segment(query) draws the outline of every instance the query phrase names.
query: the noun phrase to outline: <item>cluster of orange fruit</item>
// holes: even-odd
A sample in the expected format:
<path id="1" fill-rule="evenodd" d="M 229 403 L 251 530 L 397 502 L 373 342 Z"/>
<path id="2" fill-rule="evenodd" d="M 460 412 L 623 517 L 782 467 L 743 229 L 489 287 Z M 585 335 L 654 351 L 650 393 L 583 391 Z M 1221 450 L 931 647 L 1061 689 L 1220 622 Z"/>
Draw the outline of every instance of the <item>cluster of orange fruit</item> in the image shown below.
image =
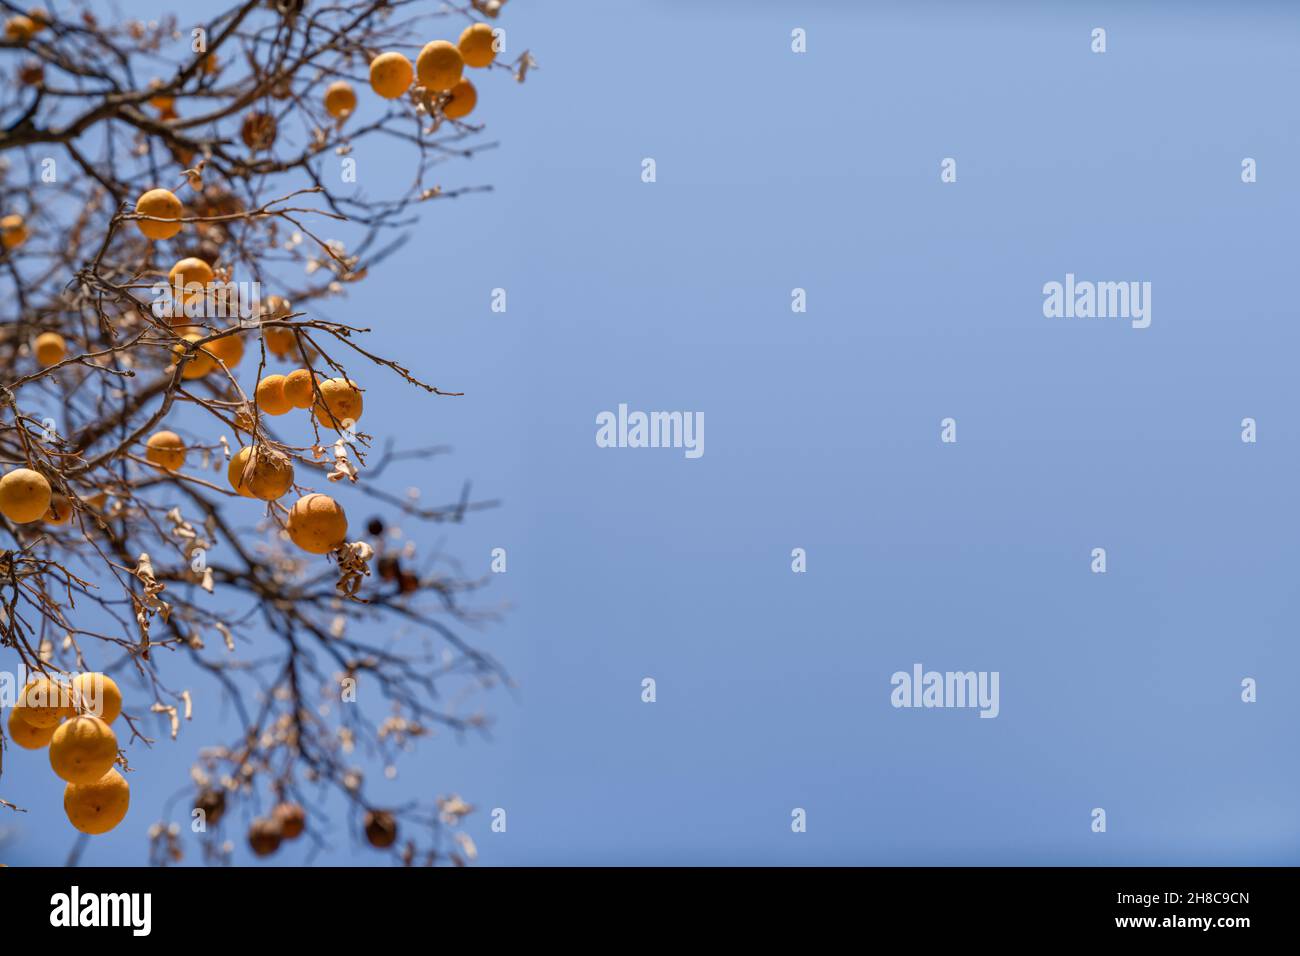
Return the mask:
<path id="1" fill-rule="evenodd" d="M 406 93 L 415 78 L 429 91 L 448 96 L 442 107 L 444 115 L 452 119 L 460 119 L 470 114 L 477 104 L 477 92 L 472 82 L 463 76 L 464 67 L 487 68 L 496 57 L 493 29 L 488 24 L 475 22 L 465 29 L 456 44 L 443 40 L 432 41 L 423 47 L 413 67 L 409 59 L 400 52 L 385 52 L 375 57 L 369 68 L 370 84 L 376 93 L 386 99 L 395 99 Z M 324 97 L 327 112 L 339 119 L 346 118 L 356 107 L 356 94 L 345 80 L 329 86 Z"/>
<path id="2" fill-rule="evenodd" d="M 46 28 L 49 22 L 48 15 L 42 8 L 35 7 L 30 9 L 27 15 L 18 14 L 11 17 L 5 22 L 4 31 L 5 38 L 13 42 L 26 43 Z"/>
<path id="3" fill-rule="evenodd" d="M 66 684 L 41 676 L 25 685 L 8 719 L 9 737 L 19 746 L 30 751 L 48 747 L 50 765 L 58 777 L 65 781 L 64 807 L 69 820 L 76 829 L 86 834 L 101 834 L 113 829 L 125 818 L 129 805 L 129 785 L 115 767 L 118 755 L 118 742 L 110 725 L 122 711 L 122 696 L 114 680 L 101 673 L 82 673 Z"/>

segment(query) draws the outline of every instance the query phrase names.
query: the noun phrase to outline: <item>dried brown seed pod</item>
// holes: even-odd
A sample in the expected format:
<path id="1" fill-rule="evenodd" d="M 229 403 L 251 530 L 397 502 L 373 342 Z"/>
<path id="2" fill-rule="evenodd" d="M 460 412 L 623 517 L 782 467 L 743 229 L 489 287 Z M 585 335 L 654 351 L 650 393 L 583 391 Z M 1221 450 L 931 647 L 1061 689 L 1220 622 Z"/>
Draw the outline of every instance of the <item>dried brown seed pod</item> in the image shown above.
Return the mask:
<path id="1" fill-rule="evenodd" d="M 381 849 L 389 847 L 397 840 L 397 823 L 391 812 L 382 811 L 367 811 L 364 818 L 364 827 L 366 838 L 371 845 Z"/>
<path id="2" fill-rule="evenodd" d="M 273 818 L 258 818 L 253 821 L 248 832 L 248 838 L 249 844 L 255 855 L 262 857 L 268 856 L 273 853 L 279 848 L 283 836 L 280 822 Z"/>

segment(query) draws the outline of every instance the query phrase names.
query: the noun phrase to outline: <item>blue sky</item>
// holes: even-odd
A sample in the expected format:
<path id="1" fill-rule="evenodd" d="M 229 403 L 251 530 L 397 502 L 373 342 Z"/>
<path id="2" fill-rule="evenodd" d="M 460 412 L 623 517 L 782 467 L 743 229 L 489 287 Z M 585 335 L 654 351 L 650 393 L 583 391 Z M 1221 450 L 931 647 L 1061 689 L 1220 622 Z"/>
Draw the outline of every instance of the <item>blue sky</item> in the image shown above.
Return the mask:
<path id="1" fill-rule="evenodd" d="M 489 697 L 494 739 L 425 741 L 388 792 L 425 797 L 455 791 L 482 809 L 467 822 L 485 864 L 1294 864 L 1300 861 L 1296 612 L 1297 334 L 1292 231 L 1300 206 L 1291 97 L 1300 79 L 1298 12 L 1286 4 L 945 4 L 566 2 L 511 1 L 502 20 L 512 52 L 531 47 L 542 66 L 521 88 L 499 75 L 480 85 L 478 113 L 501 148 L 442 169 L 443 186 L 492 182 L 495 192 L 428 206 L 411 240 L 329 315 L 373 324 L 372 346 L 466 397 L 425 401 L 393 380 L 366 381 L 366 421 L 412 445 L 451 443 L 455 457 L 405 466 L 391 480 L 451 500 L 465 477 L 504 505 L 447 532 L 447 544 L 469 567 L 486 569 L 492 547 L 507 547 L 510 565 L 488 594 L 513 608 L 480 636 L 521 685 Z M 86 863 L 144 863 L 144 832 L 215 727 L 200 724 L 132 759 L 134 808 L 120 830 L 91 842 Z M 932 669 L 1001 672 L 1001 715 L 992 721 L 965 710 L 894 710 L 889 676 L 918 662 Z M 1044 318 L 1041 287 L 1070 273 L 1089 279 L 1153 283 L 1153 324 Z M 705 413 L 707 453 L 596 447 L 595 416 L 619 405 Z M 60 861 L 72 839 L 45 773 L 26 775 L 21 753 L 6 762 L 4 795 L 31 808 L 5 852 L 12 862 Z M 359 149 L 359 185 L 374 192 L 409 169 L 399 150 Z M 320 862 L 370 864 L 386 859 L 345 837 Z M 1108 573 L 1089 573 L 1092 548 L 1107 548 Z M 508 811 L 507 833 L 489 832 L 491 807 Z M 1241 678 L 1258 680 L 1258 703 L 1240 702 Z M 1242 157 L 1258 160 L 1259 182 L 1241 183 Z M 488 310 L 495 287 L 508 289 L 508 313 Z M 1107 29 L 1108 52 L 1089 52 L 1090 31 Z M 793 27 L 807 29 L 808 53 L 790 52 Z M 807 289 L 808 313 L 790 312 L 793 287 Z M 808 573 L 790 572 L 793 547 L 807 549 Z M 939 442 L 944 417 L 957 419 L 958 442 Z M 1106 808 L 1108 832 L 1090 832 L 1092 808 Z M 957 183 L 939 181 L 944 157 L 958 160 Z M 1246 416 L 1259 422 L 1256 444 L 1239 439 Z M 807 833 L 790 831 L 794 807 L 807 810 Z M 642 158 L 656 159 L 657 182 L 640 181 Z M 644 677 L 657 681 L 657 702 L 640 701 Z"/>

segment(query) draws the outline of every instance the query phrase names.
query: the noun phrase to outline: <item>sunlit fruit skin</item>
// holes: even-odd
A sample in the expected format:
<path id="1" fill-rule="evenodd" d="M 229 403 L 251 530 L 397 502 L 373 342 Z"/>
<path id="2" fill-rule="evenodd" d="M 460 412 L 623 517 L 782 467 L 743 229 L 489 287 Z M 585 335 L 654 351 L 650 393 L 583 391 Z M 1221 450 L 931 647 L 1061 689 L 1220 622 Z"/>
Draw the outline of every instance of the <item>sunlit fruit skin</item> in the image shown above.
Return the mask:
<path id="1" fill-rule="evenodd" d="M 297 369 L 287 375 L 284 386 L 284 392 L 285 396 L 295 408 L 309 408 L 315 403 L 315 396 L 312 383 L 313 378 L 311 370 L 305 369 Z"/>
<path id="2" fill-rule="evenodd" d="M 64 800 L 65 812 L 71 824 L 80 832 L 93 835 L 106 833 L 122 822 L 128 812 L 130 799 L 129 786 L 117 769 L 111 768 L 96 780 L 86 783 L 70 783 L 65 787 Z"/>
<path id="3" fill-rule="evenodd" d="M 324 427 L 336 430 L 353 427 L 361 416 L 363 408 L 362 395 L 355 382 L 342 378 L 334 378 L 322 382 L 317 386 L 321 396 L 315 403 L 313 411 L 318 422 Z"/>
<path id="4" fill-rule="evenodd" d="M 263 857 L 268 856 L 276 851 L 279 847 L 283 836 L 279 822 L 272 818 L 259 818 L 254 820 L 250 827 L 248 834 L 249 845 L 256 856 Z"/>
<path id="5" fill-rule="evenodd" d="M 349 82 L 341 80 L 333 83 L 327 88 L 324 97 L 324 104 L 327 111 L 331 116 L 337 119 L 345 119 L 355 111 L 357 103 L 357 97 L 354 89 Z"/>
<path id="6" fill-rule="evenodd" d="M 429 43 L 421 51 L 417 59 L 416 69 L 420 84 L 435 92 L 444 92 L 450 90 L 461 78 L 465 62 L 456 46 L 445 40 L 437 40 Z"/>
<path id="7" fill-rule="evenodd" d="M 36 337 L 34 344 L 34 352 L 37 362 L 45 367 L 57 364 L 66 356 L 66 342 L 62 335 L 56 332 L 45 332 Z"/>
<path id="8" fill-rule="evenodd" d="M 25 42 L 31 39 L 38 29 L 37 25 L 30 17 L 23 15 L 15 15 L 7 20 L 5 24 L 5 35 L 7 39 L 16 42 Z"/>
<path id="9" fill-rule="evenodd" d="M 484 23 L 475 23 L 465 29 L 459 37 L 458 48 L 466 65 L 473 68 L 484 68 L 489 66 L 495 58 L 494 39 L 492 28 Z"/>
<path id="10" fill-rule="evenodd" d="M 379 55 L 370 63 L 370 82 L 373 90 L 384 99 L 395 99 L 401 97 L 410 87 L 414 78 L 414 68 L 408 58 L 399 52 L 391 51 Z"/>
<path id="11" fill-rule="evenodd" d="M 186 360 L 186 349 L 181 343 L 177 343 L 172 349 L 178 363 L 184 361 L 182 369 L 182 378 L 188 380 L 202 377 L 206 375 L 217 367 L 216 362 L 212 355 L 206 348 L 193 351 Z M 198 333 L 187 333 L 181 337 L 186 342 L 197 342 L 207 337 Z"/>
<path id="12" fill-rule="evenodd" d="M 63 495 L 55 493 L 51 498 L 51 502 L 43 519 L 48 524 L 58 526 L 66 524 L 71 520 L 74 512 L 70 499 Z"/>
<path id="13" fill-rule="evenodd" d="M 243 358 L 245 347 L 241 334 L 237 332 L 213 340 L 204 346 L 204 349 L 231 369 L 237 366 Z"/>
<path id="14" fill-rule="evenodd" d="M 150 436 L 146 443 L 145 457 L 147 461 L 161 468 L 176 471 L 185 465 L 186 448 L 182 439 L 174 432 L 167 430 L 161 430 Z"/>
<path id="15" fill-rule="evenodd" d="M 442 107 L 444 115 L 451 119 L 461 119 L 470 114 L 476 106 L 477 98 L 476 89 L 468 79 L 462 79 L 450 91 L 449 98 Z"/>
<path id="16" fill-rule="evenodd" d="M 111 677 L 99 672 L 87 672 L 78 675 L 72 679 L 73 698 L 74 706 L 78 713 L 98 717 L 107 723 L 112 724 L 122 711 L 122 695 L 119 687 Z"/>
<path id="17" fill-rule="evenodd" d="M 57 727 L 49 745 L 51 767 L 60 778 L 70 783 L 94 783 L 107 773 L 116 760 L 118 749 L 116 736 L 107 722 L 95 716 L 73 716 Z"/>
<path id="18" fill-rule="evenodd" d="M 25 685 L 20 692 L 15 704 L 14 710 L 17 718 L 36 728 L 54 728 L 63 720 L 71 715 L 69 687 L 45 677 L 37 677 Z"/>
<path id="19" fill-rule="evenodd" d="M 296 350 L 296 337 L 292 329 L 284 327 L 262 325 L 262 334 L 267 350 L 279 358 L 287 357 Z M 284 319 L 292 313 L 292 307 L 289 301 L 278 295 L 273 295 L 268 297 L 261 309 L 262 321 Z"/>
<path id="20" fill-rule="evenodd" d="M 312 554 L 327 554 L 341 546 L 347 538 L 347 520 L 342 506 L 328 495 L 313 493 L 300 498 L 290 510 L 287 522 L 287 528 L 290 538 L 298 547 Z"/>
<path id="21" fill-rule="evenodd" d="M 17 468 L 0 477 L 0 512 L 12 521 L 21 524 L 41 520 L 49 508 L 52 492 L 48 480 L 38 472 L 27 468 Z"/>
<path id="22" fill-rule="evenodd" d="M 0 241 L 6 249 L 13 249 L 23 244 L 29 235 L 23 216 L 16 214 L 9 214 L 0 219 Z"/>
<path id="23" fill-rule="evenodd" d="M 24 749 L 33 750 L 40 749 L 48 745 L 57 725 L 52 725 L 45 727 L 35 727 L 27 723 L 21 716 L 16 708 L 10 710 L 7 722 L 9 738 Z"/>
<path id="24" fill-rule="evenodd" d="M 214 271 L 206 261 L 196 257 L 188 257 L 178 261 L 169 272 L 168 278 L 175 298 L 183 304 L 187 304 L 204 296 L 207 287 L 215 277 Z"/>
<path id="25" fill-rule="evenodd" d="M 167 189 L 158 188 L 147 191 L 139 199 L 135 208 L 136 213 L 175 221 L 135 220 L 142 234 L 152 240 L 169 239 L 180 232 L 183 225 L 179 220 L 183 213 L 183 208 L 179 199 Z"/>
<path id="26" fill-rule="evenodd" d="M 255 395 L 255 400 L 258 408 L 262 413 L 273 416 L 284 415 L 294 407 L 284 393 L 285 375 L 273 374 L 264 377 L 257 384 Z"/>
<path id="27" fill-rule="evenodd" d="M 305 828 L 306 816 L 303 807 L 298 804 L 290 802 L 282 802 L 276 806 L 273 812 L 274 819 L 279 823 L 283 839 L 295 839 L 303 833 Z"/>
<path id="28" fill-rule="evenodd" d="M 244 496 L 270 501 L 282 497 L 293 484 L 294 472 L 293 466 L 288 456 L 271 450 L 264 446 L 246 446 L 233 456 L 228 466 L 228 479 L 233 489 Z"/>

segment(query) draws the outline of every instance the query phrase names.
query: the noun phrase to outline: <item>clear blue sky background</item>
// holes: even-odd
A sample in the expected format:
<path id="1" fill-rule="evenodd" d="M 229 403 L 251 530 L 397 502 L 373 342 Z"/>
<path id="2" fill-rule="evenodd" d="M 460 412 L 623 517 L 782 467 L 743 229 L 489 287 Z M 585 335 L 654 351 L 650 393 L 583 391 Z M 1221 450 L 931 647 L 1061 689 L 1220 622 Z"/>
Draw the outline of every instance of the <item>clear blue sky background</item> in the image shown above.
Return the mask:
<path id="1" fill-rule="evenodd" d="M 621 2 L 512 0 L 503 19 L 512 52 L 531 46 L 542 66 L 520 89 L 502 75 L 480 85 L 479 113 L 502 148 L 443 171 L 444 186 L 491 182 L 496 192 L 428 207 L 413 239 L 330 314 L 374 324 L 373 346 L 468 396 L 427 403 L 394 381 L 367 381 L 367 426 L 386 424 L 408 444 L 452 443 L 455 456 L 395 476 L 450 500 L 464 477 L 505 506 L 452 531 L 447 542 L 471 567 L 486 569 L 491 547 L 507 547 L 510 567 L 490 592 L 516 608 L 482 638 L 520 681 L 519 693 L 493 695 L 494 740 L 425 742 L 388 792 L 426 797 L 455 790 L 483 809 L 466 823 L 486 863 L 1293 864 L 1300 862 L 1297 611 L 1297 420 L 1295 246 L 1300 10 L 1290 4 Z M 215 727 L 199 726 L 134 758 L 136 805 L 120 830 L 91 842 L 87 863 L 144 863 L 146 828 Z M 1001 715 L 892 709 L 889 676 L 912 666 L 1001 671 Z M 1041 286 L 1069 271 L 1083 278 L 1153 282 L 1153 325 L 1043 318 Z M 706 454 L 596 448 L 594 416 L 618 405 L 705 412 Z M 72 839 L 46 773 L 25 775 L 22 753 L 6 766 L 5 795 L 33 807 L 6 853 L 14 863 L 61 859 Z M 359 150 L 363 189 L 406 175 L 409 159 L 393 148 Z M 321 862 L 364 864 L 386 859 L 346 837 Z M 1108 549 L 1109 573 L 1089 573 L 1091 548 Z M 958 444 L 940 444 L 939 421 L 957 418 Z M 488 311 L 493 287 L 508 289 L 509 313 Z M 1089 32 L 1106 27 L 1110 52 L 1090 53 Z M 490 833 L 489 808 L 507 809 L 508 832 Z M 958 183 L 939 183 L 942 158 L 958 159 Z M 1259 681 L 1259 703 L 1240 702 L 1241 678 Z M 790 53 L 791 28 L 808 30 L 808 53 Z M 808 314 L 791 314 L 793 287 L 808 289 Z M 790 572 L 791 548 L 807 548 L 808 573 Z M 1259 161 L 1259 183 L 1239 181 L 1245 156 Z M 1091 808 L 1107 809 L 1108 833 L 1090 832 Z M 1245 416 L 1259 421 L 1258 444 L 1239 440 Z M 808 833 L 791 833 L 792 808 L 807 809 Z M 642 158 L 657 160 L 658 183 L 640 182 Z M 658 703 L 640 701 L 645 676 L 658 681 Z"/>

